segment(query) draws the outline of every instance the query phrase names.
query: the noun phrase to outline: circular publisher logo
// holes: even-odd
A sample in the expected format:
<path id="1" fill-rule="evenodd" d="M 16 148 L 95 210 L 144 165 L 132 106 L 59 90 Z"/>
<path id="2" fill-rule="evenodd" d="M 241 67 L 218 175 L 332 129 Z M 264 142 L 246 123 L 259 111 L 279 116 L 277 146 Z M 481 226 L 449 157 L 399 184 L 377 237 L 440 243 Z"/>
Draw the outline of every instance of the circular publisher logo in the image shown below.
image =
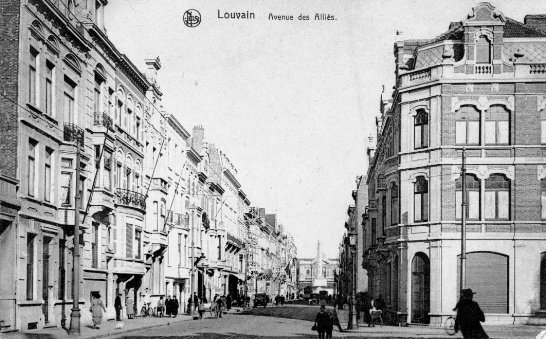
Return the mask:
<path id="1" fill-rule="evenodd" d="M 198 10 L 192 9 L 188 9 L 184 14 L 183 18 L 184 24 L 188 27 L 196 27 L 200 24 L 201 20 L 201 15 Z"/>

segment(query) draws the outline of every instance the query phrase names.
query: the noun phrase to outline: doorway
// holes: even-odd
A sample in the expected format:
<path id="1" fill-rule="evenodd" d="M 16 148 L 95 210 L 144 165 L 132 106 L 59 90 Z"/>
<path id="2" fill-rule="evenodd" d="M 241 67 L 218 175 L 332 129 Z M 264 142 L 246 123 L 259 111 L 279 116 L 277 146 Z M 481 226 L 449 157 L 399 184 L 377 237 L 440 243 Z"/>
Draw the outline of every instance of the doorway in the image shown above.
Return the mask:
<path id="1" fill-rule="evenodd" d="M 412 322 L 415 323 L 428 324 L 430 320 L 429 316 L 430 308 L 430 263 L 428 257 L 422 252 L 416 254 L 412 262 Z"/>

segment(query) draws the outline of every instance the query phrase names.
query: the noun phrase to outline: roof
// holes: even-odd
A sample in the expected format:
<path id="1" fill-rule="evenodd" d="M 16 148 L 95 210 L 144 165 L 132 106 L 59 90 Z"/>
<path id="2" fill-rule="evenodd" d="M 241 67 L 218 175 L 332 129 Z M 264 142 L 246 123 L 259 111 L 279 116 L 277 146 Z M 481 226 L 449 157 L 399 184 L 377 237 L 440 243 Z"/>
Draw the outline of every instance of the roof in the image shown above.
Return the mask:
<path id="1" fill-rule="evenodd" d="M 531 27 L 515 20 L 507 18 L 504 28 L 504 37 L 507 38 L 533 37 L 546 37 L 546 32 L 543 32 L 538 29 L 534 27 Z"/>

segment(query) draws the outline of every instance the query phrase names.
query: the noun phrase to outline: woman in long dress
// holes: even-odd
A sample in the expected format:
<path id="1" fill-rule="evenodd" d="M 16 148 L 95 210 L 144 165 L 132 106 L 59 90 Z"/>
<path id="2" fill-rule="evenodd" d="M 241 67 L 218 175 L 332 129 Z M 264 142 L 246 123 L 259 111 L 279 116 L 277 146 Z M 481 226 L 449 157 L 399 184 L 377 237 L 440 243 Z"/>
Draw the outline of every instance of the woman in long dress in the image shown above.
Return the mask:
<path id="1" fill-rule="evenodd" d="M 132 319 L 134 315 L 134 301 L 130 294 L 126 301 L 126 310 L 128 318 L 128 319 Z"/>
<path id="2" fill-rule="evenodd" d="M 106 310 L 99 293 L 95 293 L 93 296 L 91 303 L 90 312 L 92 313 L 92 317 L 93 323 L 95 328 L 100 328 L 100 323 L 101 325 L 103 315 L 103 311 L 105 312 Z"/>

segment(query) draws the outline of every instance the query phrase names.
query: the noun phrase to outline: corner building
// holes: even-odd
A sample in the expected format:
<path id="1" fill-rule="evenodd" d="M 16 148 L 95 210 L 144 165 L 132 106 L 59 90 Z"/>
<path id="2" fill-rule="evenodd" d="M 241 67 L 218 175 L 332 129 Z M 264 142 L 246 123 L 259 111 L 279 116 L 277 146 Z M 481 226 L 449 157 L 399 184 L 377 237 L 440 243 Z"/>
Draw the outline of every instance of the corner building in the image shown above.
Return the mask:
<path id="1" fill-rule="evenodd" d="M 546 130 L 546 15 L 527 15 L 522 23 L 506 17 L 488 3 L 478 3 L 464 21 L 450 23 L 448 31 L 431 40 L 400 40 L 394 45 L 396 84 L 391 101 L 382 100 L 378 129 L 377 146 L 369 147 L 370 163 L 367 178 L 369 203 L 364 214 L 364 239 L 363 266 L 368 272 L 370 294 L 383 294 L 387 304 L 386 319 L 391 322 L 439 325 L 450 315 L 458 299 L 462 185 L 461 175 L 462 151 L 466 149 L 467 239 L 466 287 L 476 291 L 475 299 L 486 313 L 486 323 L 534 323 L 546 305 L 546 169 L 545 146 Z"/>

